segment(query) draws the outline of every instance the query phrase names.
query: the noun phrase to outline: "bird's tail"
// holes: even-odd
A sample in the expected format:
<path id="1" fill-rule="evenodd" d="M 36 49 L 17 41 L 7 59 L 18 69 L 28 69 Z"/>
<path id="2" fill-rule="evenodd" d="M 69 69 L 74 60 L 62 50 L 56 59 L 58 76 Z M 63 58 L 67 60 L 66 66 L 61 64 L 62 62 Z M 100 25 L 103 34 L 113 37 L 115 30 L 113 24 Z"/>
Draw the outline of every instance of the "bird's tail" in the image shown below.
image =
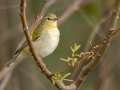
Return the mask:
<path id="1" fill-rule="evenodd" d="M 0 81 L 6 77 L 6 75 L 10 74 L 8 73 L 12 73 L 12 72 L 15 68 L 23 59 L 23 54 L 20 53 L 15 55 L 10 59 L 10 62 L 6 64 L 0 72 Z"/>

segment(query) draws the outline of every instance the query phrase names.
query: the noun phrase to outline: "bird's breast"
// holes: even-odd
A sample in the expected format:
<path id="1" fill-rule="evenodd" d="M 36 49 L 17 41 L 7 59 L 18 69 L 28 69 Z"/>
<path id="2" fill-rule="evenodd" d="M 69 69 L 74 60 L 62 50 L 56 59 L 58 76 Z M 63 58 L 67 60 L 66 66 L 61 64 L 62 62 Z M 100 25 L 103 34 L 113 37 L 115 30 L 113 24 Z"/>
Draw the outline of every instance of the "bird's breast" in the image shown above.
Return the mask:
<path id="1" fill-rule="evenodd" d="M 35 48 L 36 52 L 42 56 L 43 57 L 45 57 L 52 53 L 53 53 L 53 51 L 57 48 L 59 41 L 60 34 L 58 29 L 54 29 L 54 30 L 43 31 L 41 34 L 40 38 L 39 38 L 33 43 Z"/>

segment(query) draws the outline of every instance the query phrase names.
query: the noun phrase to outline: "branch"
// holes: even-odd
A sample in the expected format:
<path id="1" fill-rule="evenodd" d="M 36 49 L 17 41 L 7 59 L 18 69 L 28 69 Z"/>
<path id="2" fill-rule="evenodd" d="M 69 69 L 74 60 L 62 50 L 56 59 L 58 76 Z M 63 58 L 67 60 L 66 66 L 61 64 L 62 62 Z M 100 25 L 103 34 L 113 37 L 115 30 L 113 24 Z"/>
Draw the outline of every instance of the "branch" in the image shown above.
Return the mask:
<path id="1" fill-rule="evenodd" d="M 3 77 L 3 81 L 2 81 L 0 86 L 0 90 L 5 90 L 5 88 L 8 83 L 8 82 L 10 79 L 12 75 L 12 72 L 9 72 L 5 77 L 4 79 Z"/>
<path id="2" fill-rule="evenodd" d="M 28 28 L 26 16 L 26 0 L 21 0 L 20 7 L 21 14 L 20 14 L 22 26 L 23 26 L 23 31 L 26 37 L 30 50 L 31 53 L 37 65 L 45 76 L 51 81 L 52 81 L 52 79 L 53 73 L 49 71 L 45 64 L 44 63 L 41 57 L 38 56 L 34 49 L 32 42 L 31 36 L 28 30 Z M 55 83 L 56 87 L 57 87 L 62 90 L 76 90 L 76 86 L 73 84 L 72 84 L 68 86 L 66 86 L 62 83 L 56 80 Z"/>
<path id="3" fill-rule="evenodd" d="M 48 70 L 46 66 L 43 62 L 42 58 L 38 56 L 34 49 L 32 42 L 32 39 L 30 34 L 28 30 L 28 26 L 26 16 L 26 0 L 21 0 L 20 8 L 21 14 L 20 15 L 23 28 L 23 31 L 25 35 L 30 49 L 31 53 L 34 58 L 34 59 L 39 67 L 46 76 L 47 74 L 47 77 L 51 77 L 52 73 Z"/>

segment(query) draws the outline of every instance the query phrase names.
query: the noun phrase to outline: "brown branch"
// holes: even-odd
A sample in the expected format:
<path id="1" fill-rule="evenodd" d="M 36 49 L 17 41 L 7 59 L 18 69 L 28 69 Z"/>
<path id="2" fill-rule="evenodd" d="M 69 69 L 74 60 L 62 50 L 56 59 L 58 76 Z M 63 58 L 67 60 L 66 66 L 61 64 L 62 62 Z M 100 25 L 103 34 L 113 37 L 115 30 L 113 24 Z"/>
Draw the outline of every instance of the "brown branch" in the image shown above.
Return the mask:
<path id="1" fill-rule="evenodd" d="M 41 70 L 46 76 L 47 74 L 47 77 L 51 77 L 52 73 L 47 69 L 45 64 L 43 62 L 42 58 L 38 56 L 34 49 L 32 42 L 31 36 L 28 30 L 28 28 L 26 16 L 26 0 L 21 0 L 20 8 L 21 14 L 20 15 L 23 28 L 23 31 L 26 37 L 30 50 L 32 53 L 32 57 L 33 55 L 34 59 Z"/>
<path id="2" fill-rule="evenodd" d="M 52 76 L 53 76 L 52 72 L 50 72 L 44 63 L 41 57 L 39 57 L 35 51 L 32 43 L 31 36 L 28 30 L 28 28 L 26 16 L 26 0 L 21 0 L 20 8 L 21 14 L 20 14 L 22 26 L 23 26 L 23 31 L 26 37 L 29 47 L 29 48 L 34 59 L 37 65 L 46 77 L 51 81 L 52 81 Z M 62 90 L 76 90 L 76 86 L 73 84 L 72 84 L 68 86 L 66 86 L 62 83 L 56 80 L 55 83 L 56 87 L 57 87 Z"/>

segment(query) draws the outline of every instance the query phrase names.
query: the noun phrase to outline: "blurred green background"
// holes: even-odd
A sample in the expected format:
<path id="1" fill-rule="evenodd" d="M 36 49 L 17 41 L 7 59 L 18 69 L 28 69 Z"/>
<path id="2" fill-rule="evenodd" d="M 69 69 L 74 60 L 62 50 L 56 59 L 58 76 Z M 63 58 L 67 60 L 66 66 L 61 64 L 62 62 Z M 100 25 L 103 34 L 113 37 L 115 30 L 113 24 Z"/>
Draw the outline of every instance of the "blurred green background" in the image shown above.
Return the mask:
<path id="1" fill-rule="evenodd" d="M 59 45 L 55 52 L 51 55 L 45 58 L 44 60 L 49 69 L 53 72 L 61 72 L 65 73 L 74 71 L 72 70 L 74 69 L 69 68 L 64 62 L 60 61 L 60 58 L 69 56 L 71 54 L 70 47 L 74 42 L 80 43 L 81 47 L 80 51 L 81 51 L 85 50 L 86 46 L 87 46 L 89 41 L 88 41 L 91 35 L 96 29 L 95 29 L 97 24 L 99 24 L 104 15 L 113 7 L 115 1 L 118 1 L 116 0 L 82 0 L 80 0 L 85 2 L 81 3 L 74 12 L 70 16 L 70 17 L 65 20 L 59 27 L 61 35 Z M 114 39 L 106 51 L 102 59 L 103 63 L 102 61 L 97 68 L 92 72 L 84 83 L 81 90 L 120 90 L 120 58 L 120 34 L 118 34 Z M 19 14 L 19 6 L 20 0 L 0 0 L 0 53 L 0 68 L 1 70 L 4 65 L 12 56 L 23 35 L 24 35 L 22 31 Z M 57 88 L 52 85 L 49 80 L 47 80 L 45 76 L 41 74 L 35 63 L 31 58 L 33 57 L 29 57 L 21 63 L 16 69 L 5 90 L 57 90 Z M 29 27 L 31 24 L 33 19 L 38 13 L 42 8 L 46 1 L 50 1 L 48 0 L 27 0 L 28 5 L 27 10 L 27 15 L 29 23 Z M 48 12 L 56 13 L 59 18 L 69 6 L 75 1 L 80 1 L 78 0 L 57 0 L 57 2 L 49 8 Z M 100 34 L 102 33 L 98 33 L 98 35 Z"/>

